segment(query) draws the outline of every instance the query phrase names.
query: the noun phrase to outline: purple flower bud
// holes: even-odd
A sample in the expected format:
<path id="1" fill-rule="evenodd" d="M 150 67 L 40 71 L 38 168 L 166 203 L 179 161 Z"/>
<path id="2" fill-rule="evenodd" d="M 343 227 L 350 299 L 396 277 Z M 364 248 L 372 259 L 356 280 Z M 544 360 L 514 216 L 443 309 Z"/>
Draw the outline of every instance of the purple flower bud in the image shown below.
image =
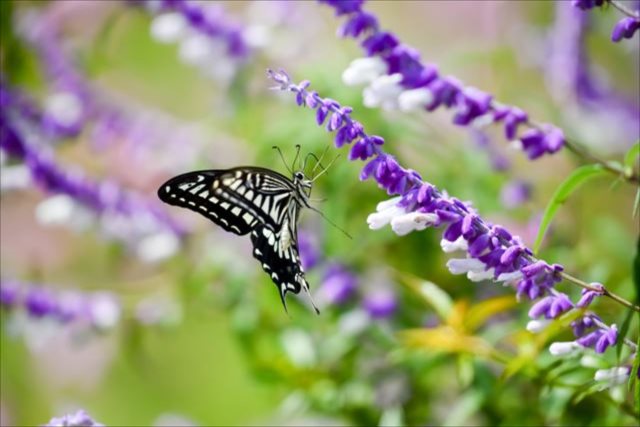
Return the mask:
<path id="1" fill-rule="evenodd" d="M 572 4 L 573 6 L 582 10 L 588 10 L 595 7 L 599 7 L 603 5 L 606 0 L 572 0 Z"/>
<path id="2" fill-rule="evenodd" d="M 394 314 L 397 308 L 397 303 L 395 295 L 390 289 L 379 289 L 374 291 L 373 291 L 365 296 L 363 302 L 364 307 L 371 317 L 377 319 L 382 319 L 390 317 Z"/>
<path id="3" fill-rule="evenodd" d="M 508 208 L 516 208 L 531 199 L 531 185 L 525 181 L 517 180 L 513 180 L 504 185 L 501 191 L 500 198 L 503 205 Z"/>
<path id="4" fill-rule="evenodd" d="M 358 38 L 363 33 L 369 31 L 376 31 L 378 26 L 377 18 L 373 15 L 365 12 L 359 12 L 361 13 L 354 14 L 339 28 L 338 33 L 341 37 L 347 37 Z"/>
<path id="5" fill-rule="evenodd" d="M 51 293 L 45 289 L 37 288 L 33 288 L 28 291 L 25 302 L 25 306 L 29 314 L 34 317 L 40 318 L 54 313 L 56 309 L 56 302 Z"/>
<path id="6" fill-rule="evenodd" d="M 505 118 L 505 137 L 510 141 L 516 139 L 518 126 L 528 121 L 528 117 L 526 113 L 519 108 L 513 107 L 509 111 Z"/>
<path id="7" fill-rule="evenodd" d="M 308 233 L 302 230 L 298 231 L 298 247 L 301 263 L 304 270 L 308 270 L 312 268 L 318 264 L 320 258 L 320 254 L 318 250 L 317 246 L 313 240 L 312 236 Z"/>
<path id="8" fill-rule="evenodd" d="M 20 295 L 20 292 L 18 284 L 12 281 L 6 280 L 2 280 L 0 283 L 0 304 L 2 307 L 11 308 L 17 303 Z"/>
<path id="9" fill-rule="evenodd" d="M 390 33 L 386 32 L 378 32 L 366 38 L 360 45 L 366 50 L 368 56 L 371 56 L 385 52 L 390 50 L 397 46 L 399 43 L 396 37 Z"/>
<path id="10" fill-rule="evenodd" d="M 617 329 L 615 325 L 612 325 L 612 327 L 603 333 L 600 337 L 596 343 L 594 348 L 597 353 L 604 353 L 609 346 L 613 346 L 616 344 L 618 336 L 617 333 Z"/>
<path id="11" fill-rule="evenodd" d="M 331 304 L 335 304 L 338 305 L 347 302 L 353 295 L 356 289 L 356 277 L 343 266 L 338 264 L 332 264 L 326 271 L 320 290 L 322 297 Z"/>
<path id="12" fill-rule="evenodd" d="M 83 410 L 79 410 L 79 411 L 59 417 L 53 418 L 46 424 L 42 427 L 58 427 L 62 426 L 69 427 L 105 427 L 104 424 L 99 423 L 92 419 L 92 418 L 87 412 Z"/>
<path id="13" fill-rule="evenodd" d="M 640 18 L 628 17 L 624 17 L 616 24 L 612 32 L 611 37 L 612 42 L 618 42 L 624 38 L 631 39 L 636 31 L 640 28 Z"/>
<path id="14" fill-rule="evenodd" d="M 359 12 L 365 0 L 317 0 L 321 3 L 327 4 L 335 9 L 336 15 L 340 15 L 349 14 L 355 12 Z"/>
<path id="15" fill-rule="evenodd" d="M 577 302 L 576 306 L 580 308 L 586 308 L 592 303 L 593 299 L 597 296 L 603 295 L 604 291 L 604 286 L 599 283 L 592 283 L 591 285 L 598 288 L 598 290 L 584 289 L 582 291 L 580 300 Z"/>

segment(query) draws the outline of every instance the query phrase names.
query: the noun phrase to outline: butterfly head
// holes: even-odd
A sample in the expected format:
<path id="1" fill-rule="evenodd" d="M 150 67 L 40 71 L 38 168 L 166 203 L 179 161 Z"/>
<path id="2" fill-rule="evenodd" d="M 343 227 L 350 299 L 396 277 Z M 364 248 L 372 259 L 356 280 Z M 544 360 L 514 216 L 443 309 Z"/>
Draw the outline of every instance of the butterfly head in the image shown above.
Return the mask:
<path id="1" fill-rule="evenodd" d="M 301 188 L 307 192 L 311 191 L 312 185 L 312 181 L 306 177 L 304 173 L 301 171 L 296 171 L 293 175 L 293 182 L 296 187 Z"/>

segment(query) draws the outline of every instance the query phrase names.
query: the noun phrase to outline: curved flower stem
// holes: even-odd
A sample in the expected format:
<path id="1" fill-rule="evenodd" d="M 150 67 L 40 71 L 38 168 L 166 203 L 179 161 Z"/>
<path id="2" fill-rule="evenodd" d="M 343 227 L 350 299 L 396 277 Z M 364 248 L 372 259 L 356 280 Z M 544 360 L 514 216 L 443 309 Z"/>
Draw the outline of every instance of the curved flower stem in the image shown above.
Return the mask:
<path id="1" fill-rule="evenodd" d="M 624 5 L 620 1 L 616 0 L 607 0 L 609 4 L 617 9 L 624 14 L 628 16 L 633 18 L 640 19 L 640 13 L 636 12 L 635 12 Z"/>
<path id="2" fill-rule="evenodd" d="M 593 291 L 598 292 L 635 311 L 640 313 L 640 306 L 634 304 L 614 293 L 613 293 L 605 288 L 600 288 L 592 286 L 592 285 L 565 272 L 560 273 L 563 279 L 575 284 L 583 288 Z"/>
<path id="3" fill-rule="evenodd" d="M 640 186 L 640 176 L 636 173 L 632 171 L 630 172 L 625 170 L 622 166 L 615 162 L 608 161 L 600 158 L 591 153 L 583 146 L 565 138 L 565 147 L 581 158 L 594 162 L 603 166 L 603 168 L 616 175 L 628 182 Z M 540 124 L 529 120 L 528 124 L 532 127 L 541 130 L 544 128 Z"/>

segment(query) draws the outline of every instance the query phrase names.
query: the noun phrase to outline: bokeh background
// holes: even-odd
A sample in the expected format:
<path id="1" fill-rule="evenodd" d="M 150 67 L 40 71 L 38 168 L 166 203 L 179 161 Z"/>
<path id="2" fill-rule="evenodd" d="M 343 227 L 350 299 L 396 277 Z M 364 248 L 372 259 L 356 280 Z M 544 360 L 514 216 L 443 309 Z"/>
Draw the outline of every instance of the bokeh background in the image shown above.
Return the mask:
<path id="1" fill-rule="evenodd" d="M 37 147 L 52 152 L 61 170 L 139 194 L 179 225 L 181 232 L 138 233 L 137 213 L 115 219 L 106 212 L 96 213 L 33 183 L 20 161 L 2 155 L 0 264 L 3 282 L 17 282 L 22 290 L 45 289 L 54 300 L 72 292 L 97 301 L 104 296 L 107 314 L 100 327 L 35 317 L 18 308 L 2 310 L 0 399 L 1 425 L 39 425 L 56 416 L 82 407 L 106 425 L 265 425 L 529 424 L 634 425 L 632 402 L 626 387 L 592 391 L 593 367 L 615 365 L 616 352 L 592 360 L 591 368 L 576 360 L 560 361 L 548 353 L 547 344 L 571 333 L 561 328 L 540 337 L 526 331 L 528 303 L 518 304 L 511 289 L 450 275 L 435 229 L 399 237 L 388 230 L 369 231 L 365 219 L 386 196 L 373 182 L 359 182 L 360 165 L 341 157 L 313 189 L 323 213 L 353 236 L 352 240 L 309 210 L 301 216 L 301 249 L 314 295 L 323 312 L 317 317 L 301 298 L 289 295 L 289 317 L 283 311 L 277 291 L 252 257 L 249 239 L 230 235 L 195 214 L 156 203 L 156 188 L 172 175 L 191 170 L 256 164 L 287 173 L 272 145 L 278 145 L 290 162 L 299 143 L 304 153 L 321 153 L 332 141 L 310 111 L 296 107 L 290 95 L 269 90 L 266 68 L 285 68 L 295 80 L 310 79 L 314 89 L 349 106 L 371 134 L 382 135 L 401 162 L 461 200 L 470 200 L 488 220 L 501 224 L 532 245 L 541 213 L 555 188 L 583 160 L 566 151 L 532 162 L 507 145 L 499 129 L 481 134 L 452 126 L 449 113 L 407 114 L 363 107 L 361 89 L 344 86 L 340 75 L 352 60 L 362 56 L 355 42 L 335 36 L 339 21 L 330 8 L 310 1 L 204 2 L 223 22 L 233 22 L 250 49 L 236 58 L 216 45 L 205 59 L 180 43 L 163 40 L 153 2 L 99 1 L 0 1 L 2 82 L 31 98 L 36 107 L 81 128 L 40 134 Z M 562 126 L 566 134 L 603 158 L 618 159 L 639 138 L 639 52 L 637 40 L 612 45 L 608 34 L 617 17 L 612 10 L 588 14 L 572 10 L 568 1 L 373 1 L 366 6 L 390 29 L 443 71 L 525 110 L 533 117 Z M 540 256 L 549 262 L 558 262 L 583 280 L 601 282 L 628 299 L 636 298 L 630 274 L 638 236 L 638 220 L 631 215 L 634 187 L 599 179 L 572 196 L 555 219 Z M 608 323 L 623 323 L 626 313 L 611 301 L 600 301 L 596 310 Z M 599 97 L 586 97 L 575 80 L 582 71 L 599 87 Z M 401 333 L 445 326 L 451 333 L 445 340 Z M 70 102 L 65 93 L 89 92 L 87 103 Z M 579 13 L 586 20 L 578 38 L 571 26 Z M 564 283 L 563 290 L 576 297 L 580 291 Z M 637 338 L 638 324 L 633 321 L 628 334 Z"/>

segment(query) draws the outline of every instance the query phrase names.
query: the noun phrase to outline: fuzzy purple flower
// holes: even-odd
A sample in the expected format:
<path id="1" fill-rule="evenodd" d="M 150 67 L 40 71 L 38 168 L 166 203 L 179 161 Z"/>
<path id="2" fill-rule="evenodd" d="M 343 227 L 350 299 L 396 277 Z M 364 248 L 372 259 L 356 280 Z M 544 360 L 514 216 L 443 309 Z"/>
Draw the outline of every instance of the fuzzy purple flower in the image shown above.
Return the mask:
<path id="1" fill-rule="evenodd" d="M 547 319 L 554 319 L 573 308 L 573 303 L 569 300 L 568 296 L 562 293 L 558 293 L 546 297 L 540 300 L 533 305 L 528 314 L 533 319 L 543 316 Z"/>
<path id="2" fill-rule="evenodd" d="M 67 414 L 60 417 L 54 417 L 46 424 L 42 427 L 105 427 L 105 425 L 95 421 L 86 411 L 81 409 L 74 413 Z"/>
<path id="3" fill-rule="evenodd" d="M 455 77 L 440 75 L 435 65 L 422 63 L 418 52 L 413 48 L 403 44 L 391 33 L 380 30 L 375 16 L 362 10 L 362 2 L 319 1 L 334 7 L 338 16 L 347 15 L 347 21 L 339 31 L 340 36 L 361 39 L 361 46 L 368 57 L 355 60 L 343 74 L 344 83 L 349 85 L 366 84 L 363 94 L 365 106 L 408 111 L 418 109 L 433 111 L 441 106 L 454 111 L 453 123 L 459 126 L 480 127 L 493 123 L 502 123 L 509 141 L 519 140 L 519 145 L 531 160 L 543 155 L 557 152 L 565 143 L 564 135 L 560 129 L 551 125 L 538 125 L 529 120 L 528 115 L 518 108 L 503 105 L 495 101 L 491 95 L 473 87 L 467 87 Z M 360 150 L 351 157 L 355 158 L 364 151 Z M 528 128 L 527 133 L 520 132 L 523 127 Z"/>
<path id="4" fill-rule="evenodd" d="M 365 295 L 362 302 L 363 306 L 371 318 L 378 319 L 384 319 L 393 316 L 397 309 L 397 299 L 393 291 L 390 289 L 382 288 L 384 289 L 377 289 L 370 292 Z"/>
<path id="5" fill-rule="evenodd" d="M 582 10 L 589 10 L 596 7 L 601 7 L 607 1 L 605 0 L 572 0 L 572 4 L 573 6 Z"/>
<path id="6" fill-rule="evenodd" d="M 598 329 L 577 339 L 576 342 L 584 347 L 591 347 L 598 353 L 604 353 L 608 347 L 615 345 L 618 339 L 618 333 L 616 325 L 613 325 L 607 329 Z"/>
<path id="7" fill-rule="evenodd" d="M 14 307 L 18 302 L 20 297 L 20 293 L 19 286 L 16 282 L 8 280 L 0 280 L 0 305 L 5 308 L 10 309 Z"/>
<path id="8" fill-rule="evenodd" d="M 503 205 L 508 208 L 515 208 L 530 200 L 532 189 L 530 184 L 521 180 L 515 180 L 509 182 L 503 186 L 500 195 L 500 199 Z"/>
<path id="9" fill-rule="evenodd" d="M 339 305 L 345 303 L 354 295 L 357 285 L 357 280 L 355 275 L 340 264 L 331 264 L 326 270 L 324 276 L 319 292 L 322 299 L 326 301 L 330 304 Z"/>

